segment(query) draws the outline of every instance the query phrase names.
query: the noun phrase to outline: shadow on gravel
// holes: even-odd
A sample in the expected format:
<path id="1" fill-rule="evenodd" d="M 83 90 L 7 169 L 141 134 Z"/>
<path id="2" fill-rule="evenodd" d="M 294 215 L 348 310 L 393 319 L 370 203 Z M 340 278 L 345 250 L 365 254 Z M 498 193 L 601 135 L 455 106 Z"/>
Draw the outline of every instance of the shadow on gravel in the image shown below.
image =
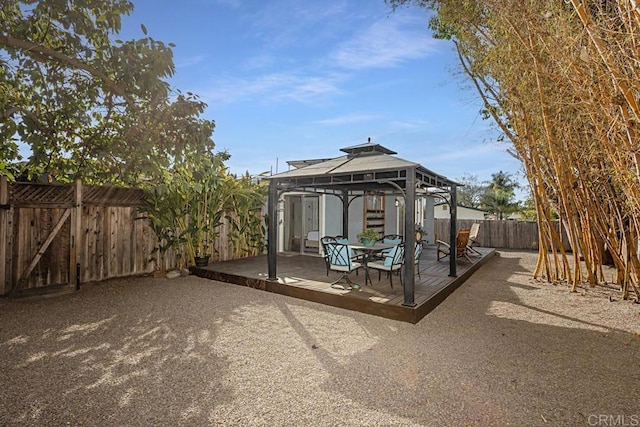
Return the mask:
<path id="1" fill-rule="evenodd" d="M 229 361 L 212 352 L 211 344 L 216 338 L 216 321 L 220 313 L 206 317 L 206 301 L 193 301 L 187 293 L 175 289 L 179 282 L 128 279 L 85 285 L 80 292 L 72 295 L 43 299 L 0 301 L 0 407 L 0 425 L 176 425 L 186 422 L 195 425 L 209 424 L 209 409 L 234 398 L 230 385 L 222 382 Z"/>
<path id="2" fill-rule="evenodd" d="M 517 253 L 506 257 L 497 257 L 485 265 L 435 310 L 414 326 L 389 321 L 381 322 L 370 316 L 359 317 L 358 326 L 367 332 L 362 337 L 376 336 L 377 344 L 352 356 L 345 365 L 322 347 L 330 348 L 331 342 L 321 343 L 288 313 L 293 327 L 309 345 L 320 345 L 314 355 L 332 375 L 323 386 L 329 393 L 338 393 L 376 411 L 394 414 L 421 425 L 565 425 L 569 426 L 586 425 L 604 419 L 630 422 L 640 419 L 637 403 L 640 378 L 636 360 L 640 350 L 640 340 L 636 335 L 584 321 L 543 308 L 524 304 L 516 292 L 539 292 L 538 288 L 524 283 L 518 276 L 531 277 L 531 271 L 523 267 Z"/>

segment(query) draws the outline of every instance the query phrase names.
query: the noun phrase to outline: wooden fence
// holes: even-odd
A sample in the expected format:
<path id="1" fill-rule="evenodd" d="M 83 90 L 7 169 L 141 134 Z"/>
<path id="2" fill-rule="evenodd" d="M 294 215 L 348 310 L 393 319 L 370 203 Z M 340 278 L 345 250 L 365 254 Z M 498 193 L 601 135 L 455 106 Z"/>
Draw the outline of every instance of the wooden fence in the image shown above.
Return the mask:
<path id="1" fill-rule="evenodd" d="M 151 252 L 156 245 L 156 237 L 145 218 L 139 211 L 144 202 L 145 194 L 142 190 L 104 186 L 87 186 L 78 181 L 73 185 L 22 183 L 8 183 L 5 176 L 0 176 L 0 295 L 13 294 L 25 294 L 45 288 L 59 288 L 74 287 L 78 283 L 106 280 L 112 278 L 152 273 L 160 267 L 160 256 Z M 220 228 L 215 244 L 217 251 L 212 257 L 212 261 L 232 259 L 234 254 L 226 236 L 231 226 L 225 222 Z M 165 268 L 169 269 L 176 266 L 167 261 Z"/>
<path id="2" fill-rule="evenodd" d="M 458 228 L 470 228 L 474 222 L 480 223 L 480 227 L 478 236 L 479 246 L 503 249 L 521 249 L 538 250 L 538 226 L 537 222 L 505 220 L 457 220 Z M 449 242 L 449 227 L 450 221 L 447 219 L 435 219 L 435 235 L 437 239 Z M 560 225 L 560 222 L 556 222 L 556 230 L 561 233 L 565 249 L 569 251 L 571 248 L 566 234 Z"/>

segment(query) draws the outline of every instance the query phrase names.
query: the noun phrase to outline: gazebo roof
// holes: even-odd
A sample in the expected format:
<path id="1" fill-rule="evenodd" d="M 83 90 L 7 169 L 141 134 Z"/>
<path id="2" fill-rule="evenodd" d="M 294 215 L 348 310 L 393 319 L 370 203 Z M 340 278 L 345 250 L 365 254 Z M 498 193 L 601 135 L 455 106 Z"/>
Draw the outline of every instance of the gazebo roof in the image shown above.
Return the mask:
<path id="1" fill-rule="evenodd" d="M 394 156 L 395 152 L 378 144 L 370 142 L 341 149 L 346 155 L 331 159 L 299 160 L 289 161 L 288 164 L 297 168 L 288 171 L 276 174 L 266 178 L 277 181 L 281 189 L 303 189 L 308 188 L 330 190 L 342 190 L 346 189 L 350 191 L 383 190 L 398 186 L 404 189 L 407 171 L 414 171 L 416 185 L 421 188 L 434 187 L 441 188 L 455 186 L 459 184 L 416 163 Z"/>

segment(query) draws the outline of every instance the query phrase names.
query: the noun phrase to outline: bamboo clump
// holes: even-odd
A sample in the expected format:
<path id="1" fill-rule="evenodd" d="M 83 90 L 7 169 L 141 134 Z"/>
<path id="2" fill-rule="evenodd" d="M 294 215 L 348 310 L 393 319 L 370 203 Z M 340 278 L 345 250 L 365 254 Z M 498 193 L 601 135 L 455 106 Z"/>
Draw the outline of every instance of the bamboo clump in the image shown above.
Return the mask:
<path id="1" fill-rule="evenodd" d="M 638 243 L 640 236 L 640 110 L 638 103 L 640 92 L 640 9 L 634 0 L 615 1 L 573 0 L 562 2 L 547 0 L 504 1 L 500 0 L 464 1 L 445 0 L 426 2 L 438 12 L 438 19 L 451 29 L 462 66 L 482 98 L 487 112 L 513 145 L 522 162 L 536 207 L 539 226 L 539 256 L 534 275 L 552 281 L 567 280 L 574 292 L 581 283 L 597 284 L 606 281 L 602 266 L 609 256 L 617 271 L 615 279 L 625 299 L 633 293 L 639 301 L 640 265 L 638 258 Z M 556 213 L 570 242 L 574 257 L 570 258 L 564 250 L 559 234 L 552 225 Z"/>

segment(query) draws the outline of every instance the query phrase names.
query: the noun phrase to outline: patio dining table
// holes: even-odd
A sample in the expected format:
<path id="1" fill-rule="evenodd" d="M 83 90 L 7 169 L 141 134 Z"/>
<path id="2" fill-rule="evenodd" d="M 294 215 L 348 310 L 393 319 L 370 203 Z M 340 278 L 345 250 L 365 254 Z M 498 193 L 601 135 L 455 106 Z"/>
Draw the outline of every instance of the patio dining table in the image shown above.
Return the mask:
<path id="1" fill-rule="evenodd" d="M 386 249 L 390 249 L 394 247 L 394 244 L 380 243 L 376 243 L 372 246 L 364 245 L 360 243 L 355 244 L 349 244 L 349 247 L 356 251 L 360 251 L 365 255 L 362 261 L 362 265 L 365 271 L 365 285 L 369 284 L 372 285 L 372 282 L 370 278 L 368 267 L 368 263 L 373 253 L 379 252 Z"/>

